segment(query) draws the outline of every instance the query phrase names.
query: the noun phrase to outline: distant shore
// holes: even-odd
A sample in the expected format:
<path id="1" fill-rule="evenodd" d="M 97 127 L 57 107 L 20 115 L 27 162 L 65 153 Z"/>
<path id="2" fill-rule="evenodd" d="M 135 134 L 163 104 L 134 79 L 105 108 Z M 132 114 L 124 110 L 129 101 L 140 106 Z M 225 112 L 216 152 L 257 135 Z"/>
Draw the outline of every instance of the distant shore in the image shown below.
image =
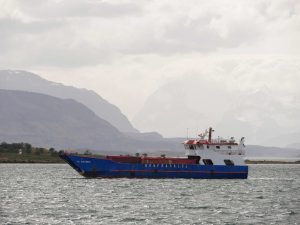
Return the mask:
<path id="1" fill-rule="evenodd" d="M 64 164 L 66 163 L 62 160 L 58 158 L 56 158 L 52 160 L 47 159 L 49 160 L 38 159 L 32 160 L 16 159 L 18 158 L 12 159 L 6 159 L 0 158 L 0 164 L 3 163 L 18 163 L 23 164 L 21 163 L 34 164 Z M 300 161 L 285 161 L 267 160 L 245 160 L 245 163 L 248 164 L 300 164 Z"/>
<path id="2" fill-rule="evenodd" d="M 40 163 L 47 164 L 62 163 L 66 163 L 56 154 L 54 154 L 52 155 L 47 152 L 37 155 L 35 154 L 24 154 L 20 155 L 16 153 L 0 153 L 0 163 L 29 163 L 36 164 Z"/>
<path id="3" fill-rule="evenodd" d="M 4 142 L 0 143 L 0 163 L 64 163 L 64 162 L 59 156 L 59 152 L 53 148 L 46 149 L 48 148 L 34 147 L 28 143 L 9 143 Z"/>
<path id="4" fill-rule="evenodd" d="M 65 164 L 65 162 L 63 161 L 49 161 L 33 160 L 4 160 L 0 159 L 0 164 L 15 164 L 13 163 L 22 164 Z"/>
<path id="5" fill-rule="evenodd" d="M 300 164 L 300 161 L 292 161 L 276 160 L 245 160 L 245 163 L 248 164 Z"/>
<path id="6" fill-rule="evenodd" d="M 54 157 L 49 159 L 49 158 L 46 159 L 41 157 L 41 158 L 30 159 L 22 158 L 1 158 L 0 156 L 0 163 L 22 163 L 41 164 L 54 164 L 58 163 L 60 164 L 65 163 L 64 161 L 59 158 Z"/>

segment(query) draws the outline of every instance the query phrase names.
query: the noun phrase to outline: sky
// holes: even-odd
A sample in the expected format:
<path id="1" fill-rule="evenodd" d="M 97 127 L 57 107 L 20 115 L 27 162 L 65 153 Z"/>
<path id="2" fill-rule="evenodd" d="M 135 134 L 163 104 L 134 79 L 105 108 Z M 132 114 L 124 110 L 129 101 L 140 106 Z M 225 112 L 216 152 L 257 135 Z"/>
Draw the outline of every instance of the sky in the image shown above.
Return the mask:
<path id="1" fill-rule="evenodd" d="M 208 91 L 218 89 L 209 95 L 218 102 L 219 96 L 228 96 L 221 102 L 239 102 L 232 96 L 248 96 L 263 90 L 274 97 L 273 102 L 282 106 L 282 113 L 273 117 L 280 124 L 292 124 L 284 128 L 297 130 L 299 119 L 291 120 L 283 118 L 291 110 L 295 114 L 300 113 L 300 40 L 300 0 L 229 0 L 217 1 L 189 0 L 185 1 L 175 0 L 141 0 L 137 1 L 125 0 L 102 1 L 98 0 L 0 0 L 0 69 L 20 69 L 34 72 L 49 80 L 93 90 L 112 103 L 118 106 L 127 117 L 141 130 L 149 131 L 155 128 L 143 123 L 141 114 L 146 114 L 152 108 L 160 110 L 160 106 L 170 103 L 152 100 L 160 97 L 161 89 L 172 90 L 185 89 L 188 94 L 189 108 L 191 104 L 207 97 L 205 93 L 193 84 L 190 92 L 187 83 L 205 83 Z M 178 127 L 178 131 L 174 132 L 159 125 L 155 124 L 160 132 L 167 136 L 179 135 L 184 125 Z M 252 114 L 239 119 L 255 121 Z M 252 98 L 253 106 L 260 104 L 258 99 Z M 228 112 L 220 102 L 221 114 Z M 206 109 L 199 108 L 194 112 L 201 113 L 207 109 L 207 104 Z M 220 120 L 223 116 L 216 116 L 211 120 Z M 248 106 L 243 106 L 244 111 Z"/>

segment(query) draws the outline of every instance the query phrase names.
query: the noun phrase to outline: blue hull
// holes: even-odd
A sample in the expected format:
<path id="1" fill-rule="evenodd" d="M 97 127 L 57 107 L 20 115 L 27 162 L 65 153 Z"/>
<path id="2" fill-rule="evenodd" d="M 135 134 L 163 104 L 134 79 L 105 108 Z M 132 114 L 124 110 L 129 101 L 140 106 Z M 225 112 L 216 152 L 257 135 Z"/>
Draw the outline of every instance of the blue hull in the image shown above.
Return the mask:
<path id="1" fill-rule="evenodd" d="M 74 169 L 83 176 L 91 178 L 161 178 L 182 178 L 205 179 L 247 179 L 248 173 L 248 166 L 236 166 L 214 165 L 184 164 L 186 165 L 176 164 L 156 164 L 158 165 L 150 164 L 119 163 L 103 158 L 99 158 L 86 156 L 62 154 L 60 157 L 64 160 Z"/>

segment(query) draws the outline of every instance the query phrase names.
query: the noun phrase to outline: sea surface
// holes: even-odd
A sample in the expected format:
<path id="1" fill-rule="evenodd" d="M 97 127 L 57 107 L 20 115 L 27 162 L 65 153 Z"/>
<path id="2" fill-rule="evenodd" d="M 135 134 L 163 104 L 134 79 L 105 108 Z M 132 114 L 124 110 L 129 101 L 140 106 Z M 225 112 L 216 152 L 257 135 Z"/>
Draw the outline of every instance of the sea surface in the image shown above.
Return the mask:
<path id="1" fill-rule="evenodd" d="M 153 225 L 160 224 L 274 224 L 300 224 L 300 165 L 251 165 L 249 169 L 249 180 L 219 180 L 169 179 L 159 180 L 137 179 L 84 179 L 69 166 L 64 164 L 0 164 L 0 224 L 85 224 L 149 224 Z"/>

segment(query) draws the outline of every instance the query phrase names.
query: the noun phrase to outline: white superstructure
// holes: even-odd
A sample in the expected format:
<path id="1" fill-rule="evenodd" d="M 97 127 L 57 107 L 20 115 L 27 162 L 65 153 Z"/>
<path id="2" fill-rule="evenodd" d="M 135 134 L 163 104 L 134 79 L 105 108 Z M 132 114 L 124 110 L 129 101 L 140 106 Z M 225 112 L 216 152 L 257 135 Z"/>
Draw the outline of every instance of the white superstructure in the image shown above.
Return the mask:
<path id="1" fill-rule="evenodd" d="M 242 137 L 238 144 L 232 136 L 230 139 L 224 139 L 219 137 L 216 139 L 212 139 L 212 133 L 214 130 L 210 127 L 208 132 L 207 129 L 204 133 L 199 135 L 199 139 L 191 140 L 192 139 L 187 140 L 183 143 L 186 151 L 187 158 L 196 159 L 199 164 L 206 165 L 245 165 L 244 158 L 245 152 L 244 137 Z"/>

